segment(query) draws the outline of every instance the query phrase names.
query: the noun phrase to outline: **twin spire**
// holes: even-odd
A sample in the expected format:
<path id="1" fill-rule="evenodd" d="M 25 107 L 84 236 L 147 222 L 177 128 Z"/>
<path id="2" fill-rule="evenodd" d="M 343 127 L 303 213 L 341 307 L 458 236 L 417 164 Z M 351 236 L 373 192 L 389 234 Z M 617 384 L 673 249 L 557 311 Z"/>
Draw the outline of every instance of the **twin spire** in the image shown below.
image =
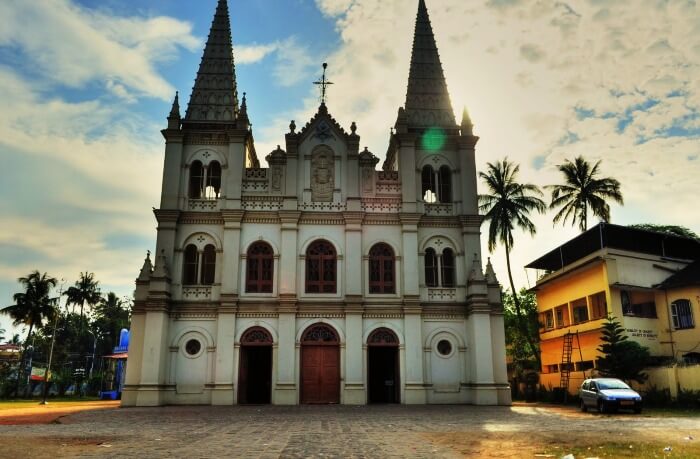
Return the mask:
<path id="1" fill-rule="evenodd" d="M 411 128 L 427 128 L 432 127 L 455 128 L 456 124 L 454 113 L 450 99 L 433 31 L 425 1 L 419 0 L 418 12 L 417 14 L 405 107 L 407 125 Z"/>
<path id="2" fill-rule="evenodd" d="M 185 122 L 191 121 L 198 122 L 214 122 L 233 123 L 238 115 L 239 107 L 231 33 L 230 21 L 227 0 L 219 0 L 192 93 L 185 118 Z"/>
<path id="3" fill-rule="evenodd" d="M 219 0 L 216 11 L 192 92 L 184 122 L 234 123 L 239 115 L 239 106 L 228 5 L 226 0 Z M 419 0 L 405 106 L 405 114 L 408 128 L 425 128 L 432 127 L 455 128 L 456 122 L 427 8 L 424 0 Z"/>

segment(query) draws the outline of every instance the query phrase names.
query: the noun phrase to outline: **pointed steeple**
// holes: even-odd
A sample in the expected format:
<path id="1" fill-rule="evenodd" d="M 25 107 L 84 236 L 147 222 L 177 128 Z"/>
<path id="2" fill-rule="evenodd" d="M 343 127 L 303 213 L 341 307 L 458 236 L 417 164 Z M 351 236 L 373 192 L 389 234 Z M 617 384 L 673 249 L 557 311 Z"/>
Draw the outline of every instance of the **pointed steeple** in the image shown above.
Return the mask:
<path id="1" fill-rule="evenodd" d="M 433 127 L 456 128 L 456 123 L 438 51 L 425 0 L 419 0 L 412 53 L 407 93 L 405 105 L 409 128 L 424 128 Z"/>
<path id="2" fill-rule="evenodd" d="M 181 119 L 179 101 L 179 94 L 177 91 L 176 93 L 170 113 L 167 119 L 168 121 L 168 129 L 180 129 L 180 123 Z"/>
<path id="3" fill-rule="evenodd" d="M 238 115 L 238 99 L 229 14 L 227 0 L 219 0 L 211 28 L 197 75 L 185 118 L 186 122 L 197 121 L 233 123 Z"/>
<path id="4" fill-rule="evenodd" d="M 461 124 L 461 134 L 464 136 L 473 136 L 473 127 L 474 127 L 467 109 L 465 105 L 463 112 Z"/>

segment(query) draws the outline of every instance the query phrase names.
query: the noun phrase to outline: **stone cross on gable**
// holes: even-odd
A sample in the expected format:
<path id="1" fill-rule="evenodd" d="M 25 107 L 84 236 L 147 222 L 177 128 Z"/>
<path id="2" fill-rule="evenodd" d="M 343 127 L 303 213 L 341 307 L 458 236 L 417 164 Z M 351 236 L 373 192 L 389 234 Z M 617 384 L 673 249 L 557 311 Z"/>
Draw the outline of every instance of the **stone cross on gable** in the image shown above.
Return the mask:
<path id="1" fill-rule="evenodd" d="M 335 84 L 329 81 L 326 77 L 326 70 L 328 66 L 328 63 L 323 63 L 323 74 L 320 80 L 313 83 L 320 86 L 321 92 L 321 104 L 325 104 L 328 86 Z"/>

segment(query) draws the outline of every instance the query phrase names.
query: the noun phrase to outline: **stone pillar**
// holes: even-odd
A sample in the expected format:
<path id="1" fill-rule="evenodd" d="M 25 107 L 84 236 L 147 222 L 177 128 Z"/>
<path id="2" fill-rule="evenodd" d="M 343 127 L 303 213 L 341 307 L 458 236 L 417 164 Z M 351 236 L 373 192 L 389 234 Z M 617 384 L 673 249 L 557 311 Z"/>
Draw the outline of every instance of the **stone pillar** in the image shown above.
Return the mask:
<path id="1" fill-rule="evenodd" d="M 229 294 L 222 294 L 221 303 L 218 311 L 216 344 L 214 388 L 212 392 L 212 405 L 230 405 L 234 404 L 235 389 L 234 385 L 235 376 L 234 353 L 237 305 L 237 296 Z"/>
<path id="2" fill-rule="evenodd" d="M 402 207 L 404 212 L 417 212 L 417 195 L 421 185 L 418 183 L 417 176 L 416 152 L 415 149 L 416 136 L 412 133 L 404 133 L 396 135 L 399 145 L 399 170 L 402 189 Z"/>
<path id="3" fill-rule="evenodd" d="M 224 250 L 220 255 L 221 259 L 216 261 L 222 265 L 221 274 L 221 281 L 222 285 L 221 289 L 222 295 L 238 295 L 240 292 L 240 274 L 239 276 L 241 247 L 240 248 L 241 228 L 241 224 L 244 213 L 242 210 L 224 210 L 221 212 L 224 223 L 223 246 Z"/>
<path id="4" fill-rule="evenodd" d="M 460 169 L 460 176 L 459 181 L 461 185 L 462 214 L 478 216 L 477 174 L 475 156 L 475 146 L 479 140 L 479 136 L 474 136 L 469 126 L 465 126 L 463 121 L 462 132 L 458 142 L 459 147 Z"/>
<path id="5" fill-rule="evenodd" d="M 487 282 L 481 268 L 481 264 L 479 258 L 474 258 L 471 272 L 468 279 L 467 296 L 467 311 L 468 315 L 467 330 L 471 345 L 469 356 L 472 363 L 470 387 L 473 392 L 472 397 L 473 403 L 479 405 L 498 405 L 498 394 L 497 387 L 494 381 L 494 361 L 491 322 L 491 306 L 489 302 Z"/>
<path id="6" fill-rule="evenodd" d="M 282 299 L 281 297 L 278 321 L 278 325 L 279 345 L 277 351 L 277 381 L 272 396 L 272 403 L 278 405 L 296 405 L 299 401 L 299 391 L 297 385 L 297 374 L 296 370 L 298 366 L 296 359 L 297 354 L 296 349 L 297 345 L 296 340 L 296 299 Z"/>
<path id="7" fill-rule="evenodd" d="M 402 225 L 402 247 L 403 259 L 407 261 L 402 264 L 402 288 L 404 296 L 419 296 L 420 292 L 419 287 L 419 268 L 418 264 L 412 264 L 407 262 L 417 256 L 418 252 L 418 223 L 421 217 L 421 214 L 413 214 L 401 213 L 400 218 Z"/>
<path id="8" fill-rule="evenodd" d="M 462 227 L 462 235 L 464 247 L 464 265 L 465 273 L 469 274 L 472 268 L 472 263 L 474 258 L 482 260 L 481 251 L 480 226 L 481 228 L 482 217 L 478 215 L 463 215 L 459 217 Z"/>
<path id="9" fill-rule="evenodd" d="M 296 298 L 297 284 L 298 246 L 297 248 L 298 227 L 298 223 L 301 213 L 297 211 L 280 211 L 279 214 L 281 222 L 281 248 L 279 273 L 284 273 L 280 276 L 279 291 L 281 296 Z"/>
<path id="10" fill-rule="evenodd" d="M 425 404 L 427 400 L 424 384 L 424 374 L 423 370 L 424 364 L 423 339 L 422 328 L 422 309 L 420 305 L 420 301 L 418 297 L 407 298 L 404 295 L 404 309 L 405 365 L 405 375 L 401 375 L 405 385 L 405 393 L 404 404 Z"/>
<path id="11" fill-rule="evenodd" d="M 347 296 L 357 296 L 361 297 L 363 293 L 363 272 L 362 265 L 363 257 L 362 232 L 362 223 L 364 214 L 361 212 L 344 212 L 345 226 L 345 252 L 344 256 L 345 264 L 345 292 Z"/>
<path id="12" fill-rule="evenodd" d="M 166 143 L 160 207 L 162 209 L 179 209 L 179 197 L 184 194 L 184 190 L 180 190 L 181 177 L 184 172 L 183 165 L 183 140 L 184 136 L 179 129 L 167 129 L 162 131 Z"/>
<path id="13" fill-rule="evenodd" d="M 363 328 L 363 310 L 360 297 L 352 299 L 352 304 L 347 304 L 346 308 L 345 327 L 345 335 L 346 339 L 345 352 L 345 379 L 343 400 L 344 404 L 357 405 L 367 404 L 367 394 L 365 384 L 365 377 L 363 369 L 364 355 Z"/>
<path id="14" fill-rule="evenodd" d="M 225 201 L 224 208 L 234 210 L 241 209 L 241 203 L 244 172 L 246 168 L 246 145 L 248 132 L 239 130 L 229 134 L 228 155 L 227 154 L 228 165 L 228 169 L 224 175 L 225 184 L 224 185 Z"/>

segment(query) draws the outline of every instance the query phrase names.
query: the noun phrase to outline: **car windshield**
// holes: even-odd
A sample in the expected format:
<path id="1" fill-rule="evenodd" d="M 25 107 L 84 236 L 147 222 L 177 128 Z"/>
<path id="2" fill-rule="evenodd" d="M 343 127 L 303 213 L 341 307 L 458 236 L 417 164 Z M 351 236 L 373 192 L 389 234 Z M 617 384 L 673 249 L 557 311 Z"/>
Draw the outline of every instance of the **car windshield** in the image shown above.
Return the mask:
<path id="1" fill-rule="evenodd" d="M 619 380 L 603 380 L 596 382 L 601 390 L 608 389 L 630 389 L 630 387 L 623 382 Z"/>

